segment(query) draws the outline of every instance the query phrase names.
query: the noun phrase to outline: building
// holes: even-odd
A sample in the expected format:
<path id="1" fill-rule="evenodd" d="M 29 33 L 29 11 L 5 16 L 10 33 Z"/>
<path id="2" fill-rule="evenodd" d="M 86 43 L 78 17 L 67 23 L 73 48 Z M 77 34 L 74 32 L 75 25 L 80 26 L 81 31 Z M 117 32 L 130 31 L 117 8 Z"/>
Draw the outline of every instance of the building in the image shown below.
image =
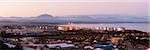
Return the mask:
<path id="1" fill-rule="evenodd" d="M 60 26 L 56 29 L 65 31 L 74 30 L 80 30 L 80 28 L 71 26 Z"/>

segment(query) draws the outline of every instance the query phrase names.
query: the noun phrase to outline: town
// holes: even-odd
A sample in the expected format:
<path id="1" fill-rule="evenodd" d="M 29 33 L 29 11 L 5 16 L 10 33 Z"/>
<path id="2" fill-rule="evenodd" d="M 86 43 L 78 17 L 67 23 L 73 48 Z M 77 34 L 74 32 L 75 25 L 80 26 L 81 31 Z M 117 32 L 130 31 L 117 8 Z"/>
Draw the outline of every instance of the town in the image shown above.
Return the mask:
<path id="1" fill-rule="evenodd" d="M 123 27 L 117 27 L 119 28 L 113 27 L 97 27 L 93 29 L 89 28 L 83 28 L 71 26 L 62 26 L 58 24 L 15 24 L 17 25 L 13 24 L 15 25 L 0 25 L 0 49 L 5 50 L 145 50 L 149 48 L 149 38 L 150 34 L 149 33 L 137 30 L 129 30 Z"/>

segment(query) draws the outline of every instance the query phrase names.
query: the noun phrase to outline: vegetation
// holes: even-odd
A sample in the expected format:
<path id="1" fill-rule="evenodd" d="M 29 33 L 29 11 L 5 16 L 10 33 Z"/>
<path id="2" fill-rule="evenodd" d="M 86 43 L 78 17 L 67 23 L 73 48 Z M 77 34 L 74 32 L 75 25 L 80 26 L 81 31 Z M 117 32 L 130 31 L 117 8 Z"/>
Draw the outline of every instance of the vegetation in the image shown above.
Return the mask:
<path id="1" fill-rule="evenodd" d="M 19 45 L 18 44 L 14 47 L 10 47 L 7 45 L 3 43 L 5 42 L 0 41 L 0 50 L 23 50 L 23 48 Z"/>

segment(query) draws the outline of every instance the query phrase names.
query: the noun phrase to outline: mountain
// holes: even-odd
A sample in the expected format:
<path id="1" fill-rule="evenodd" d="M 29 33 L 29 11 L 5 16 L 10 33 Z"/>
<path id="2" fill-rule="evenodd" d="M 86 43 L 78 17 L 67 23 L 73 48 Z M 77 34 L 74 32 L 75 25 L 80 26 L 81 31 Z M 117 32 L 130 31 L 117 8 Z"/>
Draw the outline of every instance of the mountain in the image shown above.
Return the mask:
<path id="1" fill-rule="evenodd" d="M 66 23 L 70 22 L 83 23 L 106 23 L 107 22 L 111 23 L 114 22 L 112 23 L 117 22 L 121 22 L 119 23 L 124 22 L 150 22 L 148 18 L 149 17 L 141 17 L 127 16 L 113 15 L 76 15 L 62 16 L 61 17 L 57 16 L 58 17 L 47 14 L 43 14 L 35 17 L 0 17 L 0 22 L 6 22 L 4 21 L 10 22 L 8 21 L 12 22 L 25 23 Z"/>
<path id="2" fill-rule="evenodd" d="M 44 24 L 44 22 L 49 23 L 62 23 L 64 21 L 60 21 L 62 20 L 58 18 L 60 17 L 56 17 L 48 14 L 43 14 L 36 17 L 33 17 L 32 20 L 28 20 L 28 22 L 37 22 L 35 23 L 39 22 L 43 22 Z"/>
<path id="3" fill-rule="evenodd" d="M 43 14 L 36 17 L 41 18 L 46 18 L 49 17 L 47 18 L 52 17 L 54 16 L 47 14 Z"/>

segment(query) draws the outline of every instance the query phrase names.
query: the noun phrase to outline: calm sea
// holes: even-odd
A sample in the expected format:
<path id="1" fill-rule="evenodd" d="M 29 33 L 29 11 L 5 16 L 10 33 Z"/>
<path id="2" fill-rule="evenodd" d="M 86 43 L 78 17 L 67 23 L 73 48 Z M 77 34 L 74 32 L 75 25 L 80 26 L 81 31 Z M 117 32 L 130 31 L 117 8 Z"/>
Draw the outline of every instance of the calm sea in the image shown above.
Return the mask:
<path id="1" fill-rule="evenodd" d="M 94 24 L 74 24 L 62 25 L 63 26 L 74 26 L 79 27 L 90 28 L 103 27 L 125 27 L 127 29 L 134 30 L 138 30 L 146 32 L 150 32 L 150 23 L 96 23 Z"/>

